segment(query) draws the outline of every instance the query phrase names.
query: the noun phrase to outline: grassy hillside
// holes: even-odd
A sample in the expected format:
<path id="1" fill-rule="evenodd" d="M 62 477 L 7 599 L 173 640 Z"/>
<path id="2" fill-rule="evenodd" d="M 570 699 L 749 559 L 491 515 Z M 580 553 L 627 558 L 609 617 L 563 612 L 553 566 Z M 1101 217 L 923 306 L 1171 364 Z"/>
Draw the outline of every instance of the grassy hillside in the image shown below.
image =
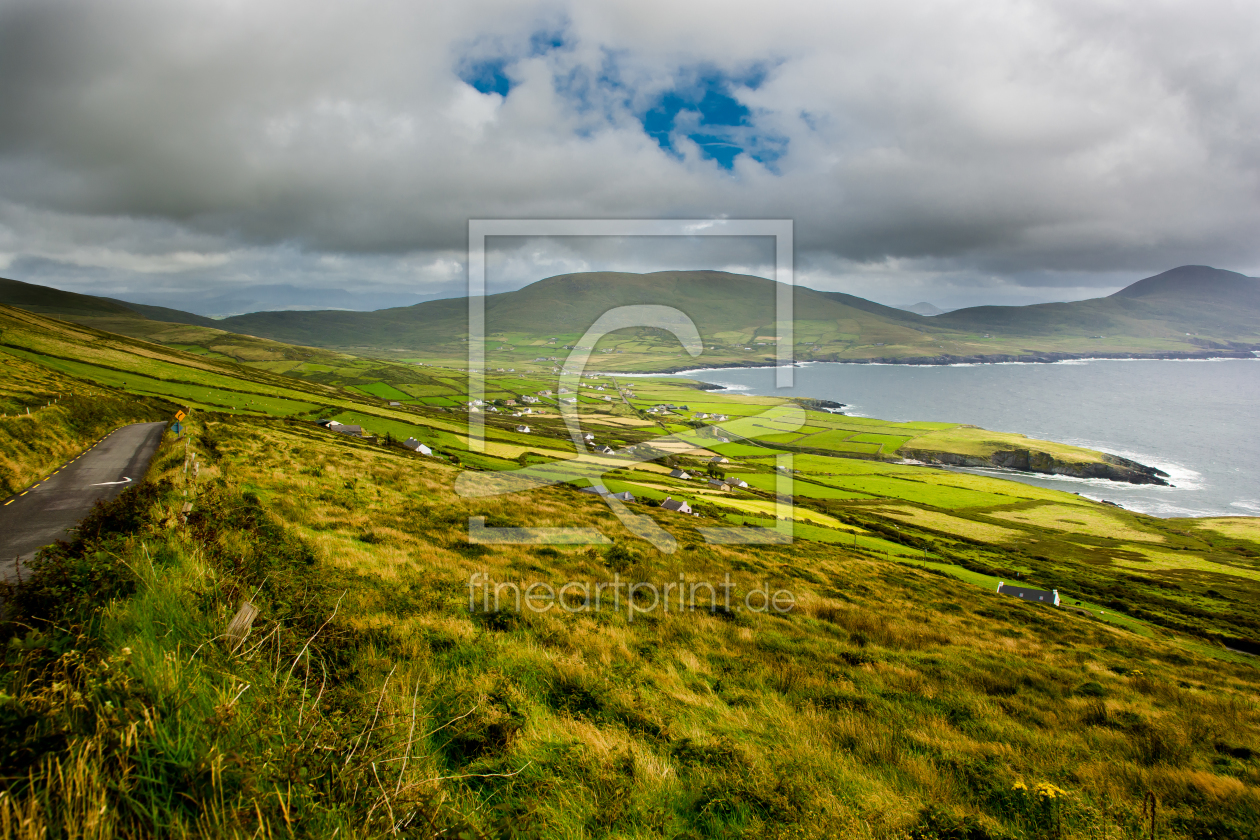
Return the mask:
<path id="1" fill-rule="evenodd" d="M 689 519 L 648 511 L 685 549 L 673 557 L 642 550 L 595 499 L 562 487 L 470 505 L 451 494 L 452 467 L 283 421 L 197 413 L 189 451 L 204 465 L 195 482 L 180 469 L 188 453 L 167 443 L 148 488 L 130 492 L 86 527 L 84 541 L 46 557 L 40 576 L 12 595 L 17 614 L 5 627 L 1 823 L 8 837 L 265 836 L 670 837 L 1075 838 L 1146 836 L 1145 800 L 1156 798 L 1156 836 L 1252 838 L 1260 815 L 1260 712 L 1255 665 L 1205 656 L 1169 638 L 1149 638 L 1066 610 L 1040 609 L 896 562 L 882 553 L 810 541 L 775 549 L 707 546 Z M 623 578 L 640 581 L 733 579 L 735 605 L 761 586 L 793 593 L 796 607 L 779 615 L 745 609 L 630 613 L 627 605 L 517 612 L 469 609 L 469 575 L 522 585 Z M 599 529 L 618 549 L 469 547 L 463 527 L 471 514 L 501 525 L 543 522 Z M 242 644 L 225 637 L 224 629 L 245 598 L 260 610 Z M 186 497 L 195 503 L 186 523 L 178 510 Z"/>
<path id="2" fill-rule="evenodd" d="M 346 372 L 404 369 L 434 384 L 332 385 L 0 308 L 0 352 L 15 371 L 5 406 L 39 405 L 51 386 L 114 406 L 176 400 L 194 407 L 183 439 L 165 441 L 145 484 L 92 515 L 76 544 L 45 552 L 35 575 L 4 595 L 9 608 L 0 627 L 0 831 L 11 837 L 658 837 L 858 837 L 900 840 L 1146 837 L 1150 796 L 1159 838 L 1255 838 L 1260 819 L 1260 682 L 1254 658 L 1228 650 L 1260 635 L 1260 532 L 1252 519 L 1158 520 L 1029 485 L 878 460 L 910 440 L 971 431 L 933 422 L 898 424 L 805 411 L 802 427 L 758 418 L 783 401 L 708 393 L 674 381 L 587 379 L 577 391 L 584 427 L 619 449 L 646 442 L 660 453 L 656 464 L 586 453 L 611 490 L 635 493 L 634 511 L 674 537 L 678 550 L 663 554 L 628 532 L 578 477 L 508 496 L 468 499 L 454 491 L 461 477 L 523 468 L 555 477 L 574 455 L 551 395 L 533 406 L 528 435 L 513 431 L 522 418 L 488 416 L 485 452 L 468 445 L 465 412 L 394 395 L 460 384 L 456 372 L 343 359 Z M 651 609 L 649 596 L 566 600 L 543 611 L 510 609 L 516 591 L 613 580 L 733 583 L 729 610 L 719 590 L 693 608 Z M 468 543 L 470 516 L 492 527 L 576 527 L 596 530 L 607 543 L 593 546 L 493 546 Z M 709 545 L 699 528 L 771 522 L 783 481 L 796 502 L 791 546 Z M 1064 608 L 1039 608 L 993 592 L 997 579 L 1059 589 Z M 504 401 L 558 386 L 518 375 L 489 377 L 487 397 Z M 750 489 L 725 491 L 668 475 L 670 466 L 746 480 Z M 364 424 L 372 440 L 336 435 L 310 421 L 326 415 Z M 700 518 L 676 515 L 650 503 L 667 495 L 691 501 Z M 411 435 L 434 444 L 439 457 L 418 456 L 390 442 Z M 722 431 L 759 423 L 766 439 L 722 443 Z M 259 611 L 243 637 L 227 628 L 246 600 Z M 760 590 L 791 593 L 791 609 L 762 611 Z M 485 609 L 487 593 L 470 575 L 503 588 L 501 610 Z M 791 476 L 775 474 L 780 455 L 793 456 Z M 688 410 L 648 413 L 666 401 Z"/>
<path id="3" fill-rule="evenodd" d="M 1260 345 L 1260 298 L 1253 278 L 1204 267 L 1184 267 L 1138 283 L 1112 297 L 1070 303 L 1015 307 L 975 307 L 928 318 L 840 293 L 823 293 L 795 286 L 794 357 L 802 360 L 999 358 L 1063 353 L 1109 355 L 1225 351 Z M 693 318 L 704 340 L 705 352 L 699 363 L 712 366 L 769 362 L 776 358 L 773 281 L 712 271 L 636 274 L 609 272 L 563 275 L 542 280 L 517 291 L 485 298 L 488 359 L 492 365 L 544 370 L 563 363 L 565 345 L 574 345 L 601 314 L 618 305 L 655 304 L 675 307 Z M 220 322 L 225 329 L 289 342 L 430 361 L 465 359 L 467 308 L 462 298 L 370 313 L 334 312 L 269 312 L 239 316 Z M 677 340 L 659 329 L 626 330 L 599 343 L 593 364 L 607 370 L 665 370 L 696 365 L 680 350 Z"/>
<path id="4" fill-rule="evenodd" d="M 799 360 L 994 361 L 1078 355 L 1221 355 L 1260 346 L 1260 280 L 1201 266 L 1186 266 L 1142 281 L 1108 298 L 1020 307 L 975 307 L 928 318 L 841 293 L 793 287 L 795 320 L 792 357 Z M 487 363 L 492 371 L 546 372 L 561 367 L 588 327 L 612 307 L 643 304 L 671 306 L 687 314 L 696 324 L 705 343 L 702 355 L 693 360 L 670 332 L 650 327 L 620 331 L 599 341 L 590 366 L 609 371 L 675 370 L 695 366 L 766 364 L 776 360 L 775 283 L 762 278 L 711 271 L 643 273 L 603 272 L 565 275 L 544 279 L 523 289 L 486 298 Z M 373 312 L 323 311 L 260 312 L 214 321 L 187 313 L 56 291 L 13 281 L 0 281 L 0 302 L 103 329 L 182 347 L 195 346 L 245 362 L 297 360 L 326 363 L 328 356 L 352 355 L 462 366 L 467 360 L 467 302 L 462 297 Z M 293 345 L 326 349 L 294 351 Z"/>
<path id="5" fill-rule="evenodd" d="M 170 415 L 174 406 L 160 399 L 140 399 L 64 375 L 43 365 L 24 359 L 8 356 L 3 359 L 4 377 L 0 381 L 0 500 L 34 483 L 120 425 L 161 419 Z"/>

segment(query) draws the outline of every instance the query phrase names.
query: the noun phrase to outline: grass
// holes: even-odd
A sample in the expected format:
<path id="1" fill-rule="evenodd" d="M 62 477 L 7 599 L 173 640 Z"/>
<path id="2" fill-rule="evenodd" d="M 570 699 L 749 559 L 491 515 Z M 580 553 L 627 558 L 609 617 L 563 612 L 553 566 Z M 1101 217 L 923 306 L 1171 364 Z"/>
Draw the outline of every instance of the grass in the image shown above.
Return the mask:
<path id="1" fill-rule="evenodd" d="M 709 546 L 696 528 L 722 524 L 769 524 L 770 461 L 738 455 L 728 468 L 763 491 L 709 495 L 660 475 L 669 463 L 702 473 L 707 459 L 679 451 L 652 465 L 617 464 L 609 489 L 695 497 L 699 520 L 641 504 L 633 508 L 675 537 L 679 550 L 663 555 L 625 531 L 600 500 L 566 485 L 471 501 L 452 491 L 460 470 L 516 468 L 519 454 L 537 466 L 573 452 L 554 417 L 534 419 L 527 449 L 494 424 L 485 457 L 461 449 L 462 415 L 435 409 L 389 409 L 376 397 L 297 378 L 276 383 L 383 436 L 377 443 L 328 433 L 304 419 L 194 410 L 184 440 L 162 444 L 147 482 L 86 522 L 79 543 L 48 550 L 19 590 L 7 592 L 0 677 L 0 830 L 12 837 L 516 836 L 521 837 L 854 837 L 886 840 L 1144 837 L 1143 802 L 1155 796 L 1160 838 L 1253 838 L 1260 819 L 1260 685 L 1254 660 L 1221 648 L 1260 629 L 1259 541 L 1235 520 L 1156 520 L 1039 488 L 882 462 L 796 454 L 797 541 L 787 546 Z M 471 574 L 521 587 L 577 581 L 733 581 L 733 609 L 630 614 L 609 606 L 517 612 L 469 608 Z M 44 404 L 48 385 L 91 394 L 100 406 L 164 406 L 65 372 L 35 350 L 92 353 L 72 331 L 31 316 L 4 328 L 26 349 L 14 368 L 28 377 L 0 394 L 13 409 Z M 187 368 L 182 377 L 223 376 L 232 390 L 265 389 L 274 372 L 83 333 L 94 344 L 113 342 L 92 369 Z M 613 547 L 469 545 L 466 529 L 471 515 L 493 527 L 562 526 L 596 529 Z M 993 593 L 994 580 L 1017 578 L 1079 599 L 1090 615 L 1035 607 Z M 383 443 L 392 433 L 448 437 L 460 462 L 420 457 Z M 601 438 L 648 443 L 660 428 L 622 415 L 590 417 Z M 780 615 L 749 610 L 745 598 L 762 589 L 791 591 L 796 607 Z M 880 498 L 806 497 L 812 482 L 881 488 Z M 260 611 L 242 646 L 225 639 L 228 624 L 246 599 Z M 198 455 L 199 474 L 184 473 L 185 446 Z M 892 434 L 873 420 L 847 434 Z M 31 451 L 31 465 L 59 456 Z"/>
<path id="2" fill-rule="evenodd" d="M 595 836 L 1094 837 L 1105 820 L 1112 836 L 1138 835 L 1143 796 L 1156 794 L 1160 837 L 1247 836 L 1260 811 L 1260 719 L 1254 670 L 1068 613 L 1030 607 L 957 581 L 824 542 L 743 550 L 697 544 L 690 522 L 655 514 L 685 548 L 673 557 L 629 546 L 627 575 L 639 580 L 734 578 L 736 603 L 763 584 L 793 591 L 798 606 L 787 614 L 673 612 L 633 621 L 616 612 L 469 613 L 467 575 L 479 570 L 495 581 L 601 580 L 612 572 L 603 553 L 580 548 L 470 548 L 459 539 L 470 512 L 500 524 L 538 520 L 598 528 L 621 545 L 627 536 L 595 500 L 561 487 L 469 505 L 450 493 L 453 468 L 275 421 L 194 414 L 191 445 L 204 460 L 188 525 L 179 522 L 184 451 L 166 443 L 147 489 L 97 517 L 82 544 L 46 556 L 38 579 L 18 593 L 22 624 L 6 624 L 4 821 L 10 837 L 83 831 L 90 836 L 385 836 L 401 823 L 418 836 Z M 243 597 L 261 609 L 246 645 L 233 652 L 222 631 Z M 1047 783 L 1059 792 L 1052 801 L 1034 790 Z"/>

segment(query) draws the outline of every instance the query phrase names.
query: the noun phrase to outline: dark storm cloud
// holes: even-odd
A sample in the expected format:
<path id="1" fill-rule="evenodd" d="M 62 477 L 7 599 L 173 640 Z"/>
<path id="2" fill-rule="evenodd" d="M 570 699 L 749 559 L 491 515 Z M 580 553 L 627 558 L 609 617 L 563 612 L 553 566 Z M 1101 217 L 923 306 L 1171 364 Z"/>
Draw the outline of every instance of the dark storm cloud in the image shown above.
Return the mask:
<path id="1" fill-rule="evenodd" d="M 1017 300 L 1089 295 L 1184 262 L 1208 263 L 1253 273 L 1260 267 L 1260 155 L 1253 137 L 1260 120 L 1260 6 L 1237 3 L 954 2 L 833 4 L 520 3 L 74 2 L 0 2 L 0 269 L 27 271 L 80 288 L 257 283 L 275 275 L 330 286 L 435 287 L 457 277 L 468 217 L 753 217 L 795 219 L 802 282 L 901 302 L 934 295 Z M 553 242 L 537 265 L 670 267 L 630 248 L 620 259 L 605 247 Z M 724 265 L 764 273 L 765 262 L 713 253 Z M 520 247 L 503 275 L 531 279 Z"/>

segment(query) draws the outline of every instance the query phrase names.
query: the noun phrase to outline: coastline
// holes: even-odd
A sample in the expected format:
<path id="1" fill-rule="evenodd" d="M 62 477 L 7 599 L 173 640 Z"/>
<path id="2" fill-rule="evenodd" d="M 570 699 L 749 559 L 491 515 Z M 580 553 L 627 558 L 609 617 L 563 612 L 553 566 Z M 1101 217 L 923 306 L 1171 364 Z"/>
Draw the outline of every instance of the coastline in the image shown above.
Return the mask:
<path id="1" fill-rule="evenodd" d="M 989 354 L 969 356 L 901 357 L 871 357 L 858 359 L 820 358 L 799 360 L 787 366 L 774 362 L 757 362 L 753 361 L 722 363 L 699 368 L 695 367 L 679 366 L 647 371 L 600 371 L 601 375 L 616 376 L 637 376 L 676 375 L 711 371 L 789 367 L 800 367 L 811 364 L 897 365 L 914 366 L 947 366 L 1015 364 L 1051 364 L 1070 361 L 1123 361 L 1127 360 L 1192 361 L 1235 360 L 1260 359 L 1260 350 L 1221 350 L 1209 352 L 1168 351 L 1159 353 L 1125 353 L 1101 354 L 1043 353 L 1017 355 L 1003 354 Z"/>

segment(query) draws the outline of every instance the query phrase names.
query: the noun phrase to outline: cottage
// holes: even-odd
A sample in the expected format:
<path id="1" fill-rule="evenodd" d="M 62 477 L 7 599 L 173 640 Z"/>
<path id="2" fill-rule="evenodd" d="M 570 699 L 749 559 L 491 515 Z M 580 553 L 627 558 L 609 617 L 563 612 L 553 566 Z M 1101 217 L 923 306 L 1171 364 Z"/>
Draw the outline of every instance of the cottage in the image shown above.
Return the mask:
<path id="1" fill-rule="evenodd" d="M 735 479 L 730 482 L 734 487 L 737 487 L 743 489 L 747 489 L 749 486 L 747 482 L 741 479 Z"/>
<path id="2" fill-rule="evenodd" d="M 358 425 L 343 424 L 333 421 L 328 424 L 327 428 L 338 433 L 343 434 L 362 437 L 364 434 L 362 427 Z"/>
<path id="3" fill-rule="evenodd" d="M 517 405 L 517 403 L 515 399 L 506 399 L 505 404 L 509 406 L 513 406 Z"/>
<path id="4" fill-rule="evenodd" d="M 409 437 L 403 444 L 404 447 L 424 455 L 432 455 L 432 452 L 431 448 L 413 438 Z"/>
<path id="5" fill-rule="evenodd" d="M 680 479 L 685 480 L 689 480 L 691 477 L 691 475 L 679 469 L 673 469 L 670 473 L 671 477 Z"/>
<path id="6" fill-rule="evenodd" d="M 685 502 L 667 497 L 661 504 L 661 508 L 674 512 L 685 514 L 691 514 L 693 509 Z"/>
<path id="7" fill-rule="evenodd" d="M 553 392 L 549 389 L 548 389 L 537 392 L 538 396 L 551 396 Z"/>
<path id="8" fill-rule="evenodd" d="M 1007 594 L 1029 602 L 1049 604 L 1060 606 L 1060 598 L 1056 589 L 1048 591 L 1008 585 L 1000 581 L 996 591 L 1001 594 Z"/>
<path id="9" fill-rule="evenodd" d="M 521 433 L 530 433 L 530 428 L 526 425 L 521 424 L 515 426 L 515 431 Z"/>
<path id="10" fill-rule="evenodd" d="M 593 441 L 594 437 L 593 433 L 585 433 L 583 437 L 584 441 Z"/>
<path id="11" fill-rule="evenodd" d="M 390 407 L 399 407 L 403 404 L 402 403 L 398 401 L 390 401 L 389 404 Z"/>
<path id="12" fill-rule="evenodd" d="M 595 452 L 599 454 L 603 454 L 608 455 L 615 454 L 615 450 L 605 444 L 596 448 Z"/>
<path id="13" fill-rule="evenodd" d="M 708 484 L 722 491 L 729 491 L 731 488 L 729 484 L 722 480 L 714 478 L 708 479 Z"/>
<path id="14" fill-rule="evenodd" d="M 574 405 L 577 403 L 577 399 L 572 397 L 564 397 L 560 399 L 560 403 L 567 405 Z"/>
<path id="15" fill-rule="evenodd" d="M 709 459 L 709 463 L 717 465 L 729 463 L 729 459 L 722 456 L 718 455 Z"/>

